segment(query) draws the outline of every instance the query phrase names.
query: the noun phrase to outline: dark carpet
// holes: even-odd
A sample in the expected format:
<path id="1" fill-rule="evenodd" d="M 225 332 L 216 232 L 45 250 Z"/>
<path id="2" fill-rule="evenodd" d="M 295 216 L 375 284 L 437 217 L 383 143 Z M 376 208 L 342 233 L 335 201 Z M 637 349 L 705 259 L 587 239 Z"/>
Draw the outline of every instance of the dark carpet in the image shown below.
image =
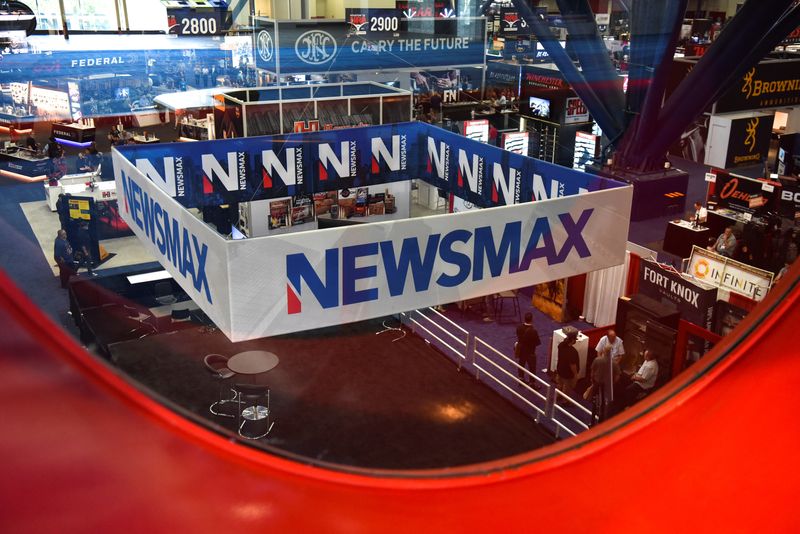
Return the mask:
<path id="1" fill-rule="evenodd" d="M 112 360 L 120 369 L 146 387 L 199 416 L 213 419 L 230 431 L 236 428 L 232 420 L 209 415 L 208 407 L 218 396 L 218 382 L 206 371 L 201 359 L 210 351 L 228 356 L 247 350 L 268 350 L 278 355 L 281 361 L 275 369 L 258 377 L 271 387 L 271 406 L 277 423 L 265 442 L 268 446 L 313 460 L 363 467 L 401 469 L 439 468 L 492 460 L 532 450 L 552 442 L 553 438 L 531 420 L 466 373 L 457 373 L 453 365 L 419 338 L 412 335 L 393 343 L 396 333 L 375 334 L 383 328 L 380 321 L 371 321 L 300 334 L 233 344 L 220 333 L 206 333 L 197 328 L 111 346 Z"/>

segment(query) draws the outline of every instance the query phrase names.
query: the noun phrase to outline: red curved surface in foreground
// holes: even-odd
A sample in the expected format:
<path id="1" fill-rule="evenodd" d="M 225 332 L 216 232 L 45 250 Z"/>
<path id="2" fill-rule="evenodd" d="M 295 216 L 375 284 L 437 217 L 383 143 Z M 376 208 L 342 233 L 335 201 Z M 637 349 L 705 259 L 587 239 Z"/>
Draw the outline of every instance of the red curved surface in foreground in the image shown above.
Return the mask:
<path id="1" fill-rule="evenodd" d="M 747 320 L 698 364 L 634 408 L 576 438 L 506 460 L 457 470 L 359 475 L 300 465 L 229 441 L 170 412 L 138 392 L 89 355 L 53 324 L 0 274 L 0 377 L 0 449 L 4 463 L 0 495 L 0 520 L 3 532 L 193 531 L 197 532 L 268 531 L 278 532 L 337 531 L 525 530 L 616 531 L 623 527 L 647 532 L 685 530 L 786 531 L 797 527 L 796 498 L 800 461 L 796 452 L 800 431 L 795 415 L 800 365 L 795 334 L 800 323 L 798 269 L 796 265 L 789 281 L 775 289 Z M 760 315 L 767 315 L 750 335 Z"/>

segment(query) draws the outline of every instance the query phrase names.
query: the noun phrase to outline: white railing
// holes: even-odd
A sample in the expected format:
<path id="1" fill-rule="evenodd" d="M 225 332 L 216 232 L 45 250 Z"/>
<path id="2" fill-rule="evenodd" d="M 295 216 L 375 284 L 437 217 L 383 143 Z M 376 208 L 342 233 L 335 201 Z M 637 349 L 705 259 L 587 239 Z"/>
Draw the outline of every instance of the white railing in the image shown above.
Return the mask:
<path id="1" fill-rule="evenodd" d="M 476 370 L 476 378 L 480 380 L 482 372 L 493 380 L 495 384 L 501 387 L 517 399 L 534 410 L 536 414 L 535 418 L 537 422 L 547 415 L 547 402 L 550 396 L 551 385 L 503 354 L 480 338 L 475 336 L 473 364 Z M 539 386 L 539 391 L 529 385 L 498 362 L 502 362 L 517 372 L 523 372 L 523 376 L 527 376 L 528 380 Z M 542 408 L 529 398 L 541 401 Z M 527 391 L 527 396 L 522 396 L 518 390 Z"/>
<path id="2" fill-rule="evenodd" d="M 433 308 L 427 308 L 423 310 L 416 310 L 401 313 L 401 322 L 415 326 L 437 341 L 440 345 L 455 356 L 460 370 L 463 363 L 467 361 L 470 345 L 470 333 Z M 431 316 L 441 320 L 442 324 L 433 320 Z M 427 341 L 431 341 L 422 336 Z"/>
<path id="3" fill-rule="evenodd" d="M 556 438 L 562 435 L 573 436 L 591 426 L 593 413 L 583 405 L 531 371 L 519 365 L 517 361 L 498 350 L 479 337 L 475 336 L 433 308 L 426 308 L 409 312 L 400 313 L 401 322 L 419 335 L 427 342 L 443 351 L 457 362 L 459 370 L 464 366 L 474 371 L 477 379 L 488 378 L 486 385 L 524 409 L 529 409 L 535 414 L 534 421 L 554 429 Z M 524 379 L 518 378 L 521 372 Z M 559 404 L 566 403 L 567 408 Z"/>
<path id="4" fill-rule="evenodd" d="M 588 409 L 578 402 L 555 387 L 555 393 L 552 404 L 553 408 L 551 418 L 556 427 L 556 437 L 559 437 L 560 431 L 563 430 L 571 436 L 575 435 L 579 432 L 588 429 L 590 425 L 592 417 L 592 411 Z M 560 402 L 564 402 L 569 406 L 576 410 L 584 419 L 577 417 L 562 406 Z M 572 425 L 571 429 L 568 425 L 568 424 Z M 577 427 L 577 431 L 572 430 Z"/>

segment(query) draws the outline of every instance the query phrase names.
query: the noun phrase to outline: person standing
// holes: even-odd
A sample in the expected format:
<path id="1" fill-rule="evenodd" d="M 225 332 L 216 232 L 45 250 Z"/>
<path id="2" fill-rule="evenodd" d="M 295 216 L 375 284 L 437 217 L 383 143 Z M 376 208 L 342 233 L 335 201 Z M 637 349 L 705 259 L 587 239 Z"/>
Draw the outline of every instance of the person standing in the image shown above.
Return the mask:
<path id="1" fill-rule="evenodd" d="M 515 347 L 515 354 L 519 363 L 518 376 L 520 381 L 532 385 L 533 381 L 527 378 L 523 370 L 527 366 L 530 373 L 535 374 L 536 368 L 536 358 L 535 351 L 537 346 L 541 344 L 539 336 L 532 324 L 532 313 L 529 312 L 525 314 L 523 324 L 519 325 L 516 330 L 517 340 Z"/>
<path id="2" fill-rule="evenodd" d="M 659 367 L 654 353 L 647 348 L 644 352 L 644 361 L 637 373 L 631 376 L 631 384 L 625 389 L 625 395 L 626 405 L 629 406 L 636 402 L 639 396 L 643 393 L 651 391 L 655 385 L 658 374 Z"/>
<path id="3" fill-rule="evenodd" d="M 91 253 L 92 247 L 91 238 L 86 221 L 80 221 L 77 233 L 77 240 L 78 252 L 80 252 L 80 261 L 76 261 L 77 264 L 86 268 L 90 276 L 97 276 L 93 271 L 93 267 L 94 259 Z"/>
<path id="4" fill-rule="evenodd" d="M 565 327 L 563 330 L 566 337 L 558 346 L 557 359 L 557 367 L 558 387 L 564 393 L 568 395 L 575 392 L 575 388 L 580 370 L 580 361 L 578 351 L 573 347 L 576 343 L 578 335 L 578 330 L 573 327 Z"/>
<path id="5" fill-rule="evenodd" d="M 733 226 L 727 226 L 724 231 L 717 239 L 713 247 L 714 252 L 729 258 L 731 258 L 736 250 L 737 242 L 736 238 L 733 234 Z"/>
<path id="6" fill-rule="evenodd" d="M 66 289 L 70 277 L 77 273 L 73 256 L 73 251 L 72 247 L 67 239 L 67 232 L 63 229 L 59 229 L 54 244 L 54 257 L 59 269 L 59 275 L 61 287 Z"/>
<path id="7" fill-rule="evenodd" d="M 613 399 L 613 391 L 614 385 L 619 379 L 621 372 L 618 364 L 611 355 L 612 350 L 611 345 L 605 345 L 598 353 L 598 355 L 592 363 L 591 370 L 592 389 L 590 394 L 593 395 L 593 405 L 592 422 L 597 417 L 600 422 L 604 421 L 609 415 L 609 409 Z"/>
<path id="8" fill-rule="evenodd" d="M 598 343 L 595 349 L 598 354 L 607 346 L 609 346 L 611 356 L 618 365 L 625 354 L 624 344 L 622 339 L 618 337 L 613 329 L 607 331 L 607 335 L 602 337 Z"/>

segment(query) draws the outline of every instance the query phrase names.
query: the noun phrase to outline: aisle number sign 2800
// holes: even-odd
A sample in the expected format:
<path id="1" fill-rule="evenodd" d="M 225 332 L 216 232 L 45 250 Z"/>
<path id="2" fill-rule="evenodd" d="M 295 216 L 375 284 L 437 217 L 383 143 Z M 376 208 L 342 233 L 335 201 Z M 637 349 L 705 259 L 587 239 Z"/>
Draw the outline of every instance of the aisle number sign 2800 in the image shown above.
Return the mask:
<path id="1" fill-rule="evenodd" d="M 214 10 L 204 11 L 197 11 L 190 9 L 177 9 L 175 10 L 168 10 L 168 33 L 174 35 L 198 36 L 201 35 L 215 35 L 223 33 L 229 29 L 230 25 L 230 16 L 227 11 L 218 11 Z"/>

